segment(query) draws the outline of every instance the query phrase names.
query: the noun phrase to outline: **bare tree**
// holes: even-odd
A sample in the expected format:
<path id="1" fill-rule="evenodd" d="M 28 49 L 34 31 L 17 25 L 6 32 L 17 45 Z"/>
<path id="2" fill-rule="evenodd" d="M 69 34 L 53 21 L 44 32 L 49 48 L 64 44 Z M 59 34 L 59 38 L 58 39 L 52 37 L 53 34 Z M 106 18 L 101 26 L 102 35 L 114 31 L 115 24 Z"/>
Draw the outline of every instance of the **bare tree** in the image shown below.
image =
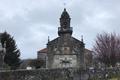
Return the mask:
<path id="1" fill-rule="evenodd" d="M 108 66 L 115 66 L 116 62 L 120 59 L 118 56 L 120 55 L 120 37 L 114 33 L 101 33 L 103 34 L 98 34 L 96 39 L 95 44 L 93 49 L 94 51 L 97 55 L 97 59 L 101 62 Z"/>

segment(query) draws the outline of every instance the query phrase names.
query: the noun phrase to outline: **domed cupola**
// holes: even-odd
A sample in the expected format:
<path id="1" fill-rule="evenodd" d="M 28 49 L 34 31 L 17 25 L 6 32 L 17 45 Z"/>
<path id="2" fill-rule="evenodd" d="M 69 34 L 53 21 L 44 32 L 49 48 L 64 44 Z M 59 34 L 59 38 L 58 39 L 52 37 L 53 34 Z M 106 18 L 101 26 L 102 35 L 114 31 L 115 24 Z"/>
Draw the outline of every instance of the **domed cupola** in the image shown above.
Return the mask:
<path id="1" fill-rule="evenodd" d="M 60 22 L 60 27 L 58 29 L 58 35 L 61 36 L 62 34 L 66 34 L 67 33 L 71 35 L 72 35 L 72 27 L 70 27 L 70 21 L 71 19 L 67 11 L 66 10 L 65 8 L 61 15 Z"/>
<path id="2" fill-rule="evenodd" d="M 61 19 L 69 19 L 70 17 L 67 11 L 66 10 L 65 8 L 63 12 L 61 15 Z"/>

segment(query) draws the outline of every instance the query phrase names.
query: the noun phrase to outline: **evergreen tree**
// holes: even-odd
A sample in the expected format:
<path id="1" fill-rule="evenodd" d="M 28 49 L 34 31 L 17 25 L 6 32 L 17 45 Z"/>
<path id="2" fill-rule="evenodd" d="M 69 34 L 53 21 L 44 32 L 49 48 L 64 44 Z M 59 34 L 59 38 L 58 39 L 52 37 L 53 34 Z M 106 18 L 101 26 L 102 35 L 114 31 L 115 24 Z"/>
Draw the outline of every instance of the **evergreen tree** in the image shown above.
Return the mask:
<path id="1" fill-rule="evenodd" d="M 3 48 L 4 46 L 6 50 L 6 53 L 4 57 L 4 62 L 8 65 L 9 65 L 11 69 L 16 69 L 20 64 L 20 57 L 19 59 L 20 55 L 20 52 L 17 48 L 15 40 L 14 40 L 12 36 L 11 38 L 11 35 L 6 32 L 2 33 L 1 37 L 2 36 L 1 40 Z"/>

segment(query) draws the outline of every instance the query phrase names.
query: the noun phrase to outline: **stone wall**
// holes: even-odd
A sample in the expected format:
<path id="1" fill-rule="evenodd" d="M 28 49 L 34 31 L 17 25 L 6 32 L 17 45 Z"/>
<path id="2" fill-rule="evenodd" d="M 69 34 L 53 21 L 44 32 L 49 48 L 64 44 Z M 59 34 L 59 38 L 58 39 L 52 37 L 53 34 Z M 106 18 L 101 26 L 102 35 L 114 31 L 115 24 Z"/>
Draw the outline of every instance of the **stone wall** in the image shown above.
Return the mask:
<path id="1" fill-rule="evenodd" d="M 102 69 L 98 69 L 88 70 L 88 74 L 91 76 L 89 76 L 89 80 L 111 80 L 109 79 L 113 80 L 112 79 L 120 80 L 120 68 L 108 68 L 104 69 L 106 68 L 100 68 Z"/>
<path id="2" fill-rule="evenodd" d="M 101 80 L 105 80 L 103 79 L 107 80 L 105 76 L 106 76 L 106 74 L 110 75 L 110 74 L 120 74 L 120 69 L 116 70 L 107 70 L 109 69 L 105 70 L 88 70 L 74 69 L 70 68 L 68 69 L 46 69 L 30 70 L 24 70 L 8 71 L 1 71 L 0 74 L 0 80 L 94 80 L 95 77 L 99 78 L 99 76 Z M 109 74 L 107 73 L 111 73 Z"/>
<path id="3" fill-rule="evenodd" d="M 79 78 L 78 73 L 80 73 L 76 71 L 76 73 L 74 69 L 48 69 L 50 70 L 46 69 L 39 69 L 37 70 L 23 70 L 9 71 L 1 71 L 0 74 L 0 80 L 79 80 Z M 85 71 L 81 72 L 84 73 L 84 72 Z M 76 76 L 76 78 L 73 77 Z"/>

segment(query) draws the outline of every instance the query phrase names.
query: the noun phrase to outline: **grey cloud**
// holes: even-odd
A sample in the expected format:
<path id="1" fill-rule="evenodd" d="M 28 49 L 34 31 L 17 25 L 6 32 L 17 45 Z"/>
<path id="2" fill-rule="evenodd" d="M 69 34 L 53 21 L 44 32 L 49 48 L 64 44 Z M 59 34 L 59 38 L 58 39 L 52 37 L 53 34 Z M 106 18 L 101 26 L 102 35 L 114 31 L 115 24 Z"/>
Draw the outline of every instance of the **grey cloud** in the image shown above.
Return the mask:
<path id="1" fill-rule="evenodd" d="M 10 34 L 14 36 L 15 40 L 17 41 L 18 47 L 21 51 L 21 57 L 24 58 L 35 58 L 37 55 L 37 50 L 41 49 L 45 47 L 46 47 L 47 39 L 47 38 L 49 35 L 51 40 L 58 36 L 57 33 L 57 29 L 60 25 L 59 24 L 59 19 L 64 7 L 63 5 L 64 1 L 65 0 L 35 0 L 37 1 L 29 0 L 19 0 L 21 1 L 12 0 L 8 5 L 9 0 L 1 0 L 0 3 L 0 12 L 1 10 L 0 17 L 0 26 L 2 30 L 2 31 L 7 30 Z M 87 48 L 91 49 L 94 42 L 95 37 L 97 33 L 102 33 L 100 32 L 105 31 L 110 32 L 115 31 L 119 33 L 120 27 L 119 29 L 120 21 L 120 11 L 119 9 L 120 5 L 120 1 L 118 0 L 71 0 L 66 0 L 67 5 L 66 6 L 69 13 L 71 17 L 71 27 L 75 28 L 74 29 L 73 36 L 79 39 L 81 38 L 81 35 L 84 35 L 84 40 Z"/>

